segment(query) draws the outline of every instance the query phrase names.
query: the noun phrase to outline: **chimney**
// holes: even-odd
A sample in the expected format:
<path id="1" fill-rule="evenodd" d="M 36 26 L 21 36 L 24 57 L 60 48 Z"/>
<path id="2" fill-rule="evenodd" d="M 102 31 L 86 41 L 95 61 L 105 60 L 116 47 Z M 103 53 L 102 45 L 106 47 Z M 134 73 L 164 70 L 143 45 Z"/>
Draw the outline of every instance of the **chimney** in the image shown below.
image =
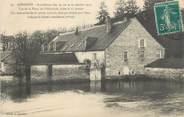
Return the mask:
<path id="1" fill-rule="evenodd" d="M 110 16 L 106 16 L 106 32 L 109 33 L 110 33 L 112 28 L 112 24 Z"/>
<path id="2" fill-rule="evenodd" d="M 75 35 L 78 35 L 79 31 L 78 27 L 76 27 L 75 31 Z"/>
<path id="3" fill-rule="evenodd" d="M 127 22 L 128 20 L 128 18 L 126 17 L 124 17 L 124 22 Z"/>

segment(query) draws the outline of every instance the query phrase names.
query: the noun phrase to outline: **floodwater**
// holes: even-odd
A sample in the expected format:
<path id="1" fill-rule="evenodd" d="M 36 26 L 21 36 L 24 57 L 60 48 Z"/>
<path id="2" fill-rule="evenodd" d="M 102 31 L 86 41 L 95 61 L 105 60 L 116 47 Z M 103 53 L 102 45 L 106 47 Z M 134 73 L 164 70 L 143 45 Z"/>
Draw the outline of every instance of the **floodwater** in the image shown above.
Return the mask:
<path id="1" fill-rule="evenodd" d="M 87 81 L 77 82 L 62 82 L 64 81 L 57 82 L 38 84 L 32 85 L 31 90 L 31 95 L 28 96 L 26 95 L 24 86 L 20 87 L 16 86 L 7 86 L 6 83 L 1 82 L 1 96 L 0 117 L 184 117 L 184 83 L 180 82 L 173 81 L 155 80 L 117 80 L 111 81 L 107 81 L 99 82 L 91 82 Z"/>

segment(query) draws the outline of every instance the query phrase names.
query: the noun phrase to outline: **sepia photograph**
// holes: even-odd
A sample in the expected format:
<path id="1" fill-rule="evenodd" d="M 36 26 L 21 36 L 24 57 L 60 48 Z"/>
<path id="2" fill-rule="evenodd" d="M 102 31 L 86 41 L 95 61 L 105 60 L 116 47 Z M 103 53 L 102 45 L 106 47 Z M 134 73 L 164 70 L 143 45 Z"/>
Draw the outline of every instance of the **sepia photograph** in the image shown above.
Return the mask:
<path id="1" fill-rule="evenodd" d="M 0 117 L 184 117 L 184 19 L 184 0 L 5 0 L 0 0 L 0 98 Z"/>

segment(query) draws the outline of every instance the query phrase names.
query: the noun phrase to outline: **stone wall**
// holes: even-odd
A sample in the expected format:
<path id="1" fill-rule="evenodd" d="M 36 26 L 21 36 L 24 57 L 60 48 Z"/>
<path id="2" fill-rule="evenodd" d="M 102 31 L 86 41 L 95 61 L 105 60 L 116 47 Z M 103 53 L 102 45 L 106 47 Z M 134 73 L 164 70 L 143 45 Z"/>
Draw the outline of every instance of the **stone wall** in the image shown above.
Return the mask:
<path id="1" fill-rule="evenodd" d="M 78 79 L 76 78 L 81 79 L 89 79 L 89 76 L 86 70 L 85 71 L 85 66 L 83 65 L 56 65 L 54 66 L 53 67 L 53 80 L 62 79 Z"/>
<path id="2" fill-rule="evenodd" d="M 47 74 L 48 66 L 44 65 L 33 65 L 35 66 L 31 66 L 31 79 L 32 81 L 37 80 L 47 80 L 48 78 L 47 79 Z"/>
<path id="3" fill-rule="evenodd" d="M 67 79 L 78 79 L 76 78 L 83 79 L 89 79 L 89 76 L 86 70 L 85 71 L 85 66 L 83 65 L 53 65 L 52 68 L 52 80 Z M 41 81 L 48 80 L 47 73 L 48 75 L 48 66 L 46 65 L 36 65 L 31 67 L 31 75 L 32 81 Z"/>
<path id="4" fill-rule="evenodd" d="M 145 68 L 145 75 L 152 78 L 157 78 L 172 79 L 184 79 L 184 69 L 177 69 L 163 68 Z"/>
<path id="5" fill-rule="evenodd" d="M 106 64 L 106 75 L 109 76 L 123 75 L 125 66 L 126 66 L 131 70 L 129 71 L 134 71 L 135 74 L 143 74 L 144 72 L 144 65 L 145 65 L 154 61 L 160 58 L 160 52 L 161 50 L 164 57 L 164 51 L 165 49 L 151 36 L 137 20 L 138 19 L 131 19 L 131 21 L 129 25 L 119 36 L 106 50 L 105 52 Z M 141 58 L 140 60 L 140 53 L 139 41 L 144 38 L 145 44 L 143 61 Z M 123 53 L 124 51 L 128 51 L 128 61 L 126 62 L 123 61 Z"/>

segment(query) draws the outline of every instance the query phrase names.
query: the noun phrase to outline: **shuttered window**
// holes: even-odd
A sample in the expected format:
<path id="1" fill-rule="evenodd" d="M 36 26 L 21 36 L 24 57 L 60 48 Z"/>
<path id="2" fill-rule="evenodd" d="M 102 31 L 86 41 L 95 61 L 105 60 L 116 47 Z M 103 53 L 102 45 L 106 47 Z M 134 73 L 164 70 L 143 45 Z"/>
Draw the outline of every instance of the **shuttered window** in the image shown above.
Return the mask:
<path id="1" fill-rule="evenodd" d="M 164 54 L 162 50 L 159 50 L 157 56 L 161 59 L 165 58 L 164 57 Z"/>
<path id="2" fill-rule="evenodd" d="M 123 60 L 124 62 L 128 62 L 128 51 L 124 51 L 123 54 Z"/>
<path id="3" fill-rule="evenodd" d="M 144 39 L 140 39 L 138 43 L 139 48 L 144 49 L 146 46 L 146 41 Z"/>

